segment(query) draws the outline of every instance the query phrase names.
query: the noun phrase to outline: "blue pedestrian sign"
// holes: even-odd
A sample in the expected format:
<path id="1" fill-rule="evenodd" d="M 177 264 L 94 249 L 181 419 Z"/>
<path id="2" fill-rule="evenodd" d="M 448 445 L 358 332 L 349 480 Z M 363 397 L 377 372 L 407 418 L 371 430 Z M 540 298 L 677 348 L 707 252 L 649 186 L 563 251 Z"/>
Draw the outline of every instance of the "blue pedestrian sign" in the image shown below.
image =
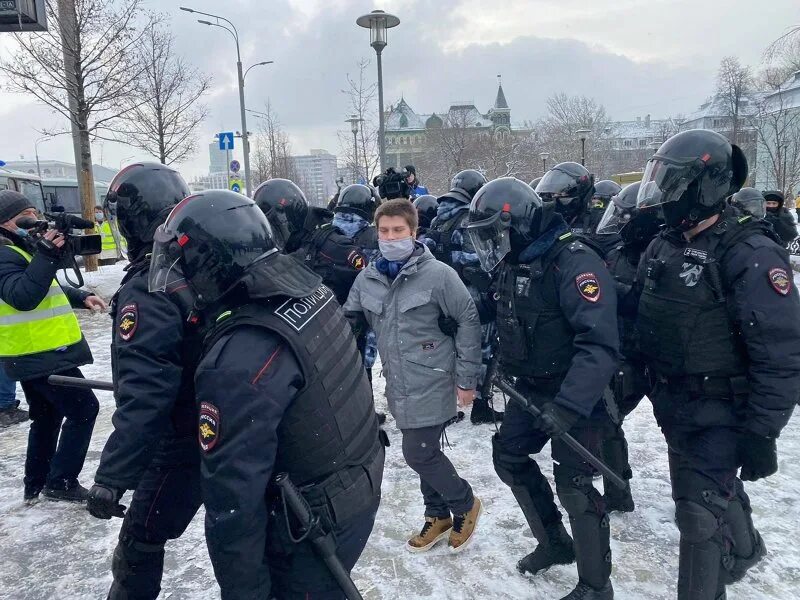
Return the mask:
<path id="1" fill-rule="evenodd" d="M 222 132 L 218 134 L 219 146 L 219 150 L 234 150 L 234 132 Z"/>

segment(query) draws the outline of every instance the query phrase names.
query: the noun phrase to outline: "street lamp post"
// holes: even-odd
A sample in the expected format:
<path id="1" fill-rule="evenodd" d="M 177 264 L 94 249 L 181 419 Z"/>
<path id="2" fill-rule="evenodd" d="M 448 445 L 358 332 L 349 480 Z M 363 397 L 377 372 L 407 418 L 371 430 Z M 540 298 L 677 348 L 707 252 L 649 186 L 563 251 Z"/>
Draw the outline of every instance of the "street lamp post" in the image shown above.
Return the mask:
<path id="1" fill-rule="evenodd" d="M 388 42 L 388 29 L 398 26 L 400 22 L 400 18 L 380 10 L 374 10 L 370 13 L 359 17 L 356 22 L 361 27 L 370 29 L 370 44 L 375 51 L 377 56 L 378 82 L 379 108 L 379 144 L 381 172 L 386 170 L 385 142 L 384 106 L 383 95 L 382 60 L 382 52 Z"/>
<path id="2" fill-rule="evenodd" d="M 216 19 L 216 23 L 204 20 L 198 20 L 198 22 L 205 25 L 218 27 L 230 32 L 236 42 L 237 58 L 237 70 L 239 93 L 242 133 L 243 154 L 245 173 L 245 185 L 248 197 L 252 195 L 251 182 L 249 135 L 247 129 L 244 91 L 245 77 L 247 72 L 252 68 L 256 66 L 273 63 L 273 61 L 260 62 L 253 65 L 243 73 L 241 58 L 239 38 L 238 31 L 231 21 L 221 16 L 199 11 L 186 7 L 180 7 L 181 11 L 207 16 Z M 223 21 L 228 24 L 230 28 L 222 24 L 218 21 Z"/>
<path id="3" fill-rule="evenodd" d="M 543 175 L 545 174 L 547 170 L 546 166 L 546 162 L 549 157 L 549 153 L 547 152 L 540 152 L 540 157 L 542 161 L 543 169 Z"/>
<path id="4" fill-rule="evenodd" d="M 38 178 L 42 179 L 38 149 L 39 143 L 50 140 L 53 136 L 47 135 L 49 136 L 44 136 L 40 138 L 35 141 L 35 154 L 37 169 Z"/>
<path id="5" fill-rule="evenodd" d="M 353 183 L 358 183 L 358 149 L 357 136 L 359 129 L 359 123 L 364 120 L 353 114 L 350 118 L 344 121 L 351 124 L 351 130 L 353 134 L 354 143 L 353 174 Z"/>
<path id="6" fill-rule="evenodd" d="M 585 150 L 585 144 L 587 137 L 592 131 L 589 129 L 580 129 L 576 131 L 576 133 L 581 141 L 581 164 L 585 167 L 585 161 L 586 157 Z"/>

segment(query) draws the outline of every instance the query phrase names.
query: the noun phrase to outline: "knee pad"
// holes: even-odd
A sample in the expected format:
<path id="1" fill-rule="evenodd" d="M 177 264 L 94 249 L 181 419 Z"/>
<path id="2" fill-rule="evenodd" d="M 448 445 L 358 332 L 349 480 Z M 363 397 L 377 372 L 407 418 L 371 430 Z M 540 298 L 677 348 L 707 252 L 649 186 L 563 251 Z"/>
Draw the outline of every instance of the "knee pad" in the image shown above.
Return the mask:
<path id="1" fill-rule="evenodd" d="M 498 441 L 498 434 L 495 434 L 492 439 L 492 455 L 494 468 L 501 481 L 509 486 L 524 485 L 526 478 L 526 474 L 530 473 L 531 469 L 539 469 L 528 455 L 517 455 L 509 453 L 502 448 Z"/>
<path id="2" fill-rule="evenodd" d="M 682 538 L 689 543 L 696 544 L 706 542 L 712 539 L 720 529 L 720 523 L 717 517 L 710 509 L 691 500 L 677 500 L 675 512 L 676 522 Z"/>

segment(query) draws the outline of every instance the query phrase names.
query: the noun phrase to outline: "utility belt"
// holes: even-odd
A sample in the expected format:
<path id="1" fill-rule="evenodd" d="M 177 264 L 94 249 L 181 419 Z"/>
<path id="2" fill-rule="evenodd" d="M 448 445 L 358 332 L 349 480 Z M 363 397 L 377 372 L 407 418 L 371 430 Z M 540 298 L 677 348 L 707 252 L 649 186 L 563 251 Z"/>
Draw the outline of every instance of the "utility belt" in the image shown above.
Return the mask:
<path id="1" fill-rule="evenodd" d="M 724 397 L 732 399 L 738 404 L 744 403 L 750 392 L 750 386 L 746 376 L 742 375 L 729 377 L 719 376 L 692 375 L 680 376 L 667 376 L 659 374 L 654 374 L 655 383 L 663 384 L 672 393 L 687 393 L 701 396 Z"/>
<path id="2" fill-rule="evenodd" d="M 319 517 L 324 528 L 328 531 L 337 524 L 346 522 L 360 515 L 371 506 L 375 504 L 380 493 L 384 464 L 385 452 L 383 443 L 379 440 L 368 458 L 363 464 L 340 469 L 322 480 L 297 488 L 315 513 Z M 271 487 L 268 493 L 272 505 L 282 512 L 284 508 L 281 502 L 280 493 Z"/>

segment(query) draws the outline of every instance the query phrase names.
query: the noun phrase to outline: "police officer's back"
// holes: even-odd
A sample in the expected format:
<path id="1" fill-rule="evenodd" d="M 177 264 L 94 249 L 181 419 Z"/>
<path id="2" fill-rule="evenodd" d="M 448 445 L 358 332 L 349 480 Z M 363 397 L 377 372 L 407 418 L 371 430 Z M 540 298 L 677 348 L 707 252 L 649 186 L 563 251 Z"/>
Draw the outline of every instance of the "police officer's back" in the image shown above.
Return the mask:
<path id="1" fill-rule="evenodd" d="M 579 583 L 563 600 L 612 600 L 609 524 L 600 496 L 592 484 L 592 468 L 562 442 L 561 437 L 567 430 L 592 452 L 599 453 L 600 430 L 605 420 L 602 392 L 617 363 L 618 339 L 615 296 L 611 277 L 598 254 L 575 237 L 552 203 L 543 203 L 530 187 L 515 178 L 502 178 L 486 184 L 471 202 L 468 231 L 485 271 L 497 270 L 497 324 L 499 336 L 500 367 L 503 374 L 516 377 L 518 390 L 543 411 L 538 419 L 514 403 L 508 405 L 499 432 L 493 437 L 493 461 L 497 474 L 511 489 L 540 545 L 517 564 L 520 571 L 534 574 L 555 564 L 577 563 Z M 569 515 L 575 546 L 561 523 L 549 484 L 529 455 L 538 453 L 551 437 L 555 485 L 562 504 Z"/>
<path id="2" fill-rule="evenodd" d="M 791 415 L 800 385 L 800 300 L 793 284 L 787 254 L 774 239 L 770 227 L 725 205 L 725 199 L 740 188 L 747 176 L 747 162 L 741 150 L 713 131 L 693 130 L 680 133 L 663 144 L 648 164 L 638 196 L 638 208 L 662 207 L 668 228 L 650 244 L 640 263 L 637 284 L 641 289 L 637 325 L 640 347 L 656 385 L 650 396 L 656 417 L 669 445 L 670 472 L 680 538 L 678 600 L 725 598 L 725 585 L 738 580 L 765 555 L 764 544 L 752 521 L 750 502 L 741 482 L 771 476 L 777 469 L 776 439 Z"/>
<path id="3" fill-rule="evenodd" d="M 118 502 L 126 490 L 135 490 L 121 528 L 112 566 L 113 580 L 109 599 L 156 598 L 159 593 L 167 540 L 181 536 L 200 506 L 199 452 L 197 447 L 193 376 L 199 353 L 200 337 L 198 327 L 190 321 L 193 298 L 178 272 L 163 293 L 149 294 L 149 264 L 155 230 L 167 217 L 170 211 L 190 193 L 185 181 L 175 170 L 157 163 L 136 163 L 120 171 L 111 183 L 106 201 L 117 216 L 118 226 L 127 243 L 130 263 L 112 302 L 112 369 L 117 407 L 112 420 L 114 428 L 104 448 L 88 502 L 89 513 L 100 519 L 123 516 L 124 508 Z"/>
<path id="4" fill-rule="evenodd" d="M 236 193 L 218 191 L 201 192 L 176 208 L 158 232 L 151 270 L 162 281 L 177 264 L 215 327 L 206 339 L 195 381 L 200 410 L 198 432 L 202 453 L 203 498 L 206 510 L 206 540 L 223 599 L 248 598 L 341 597 L 323 562 L 312 553 L 308 540 L 296 545 L 289 539 L 300 539 L 300 532 L 286 529 L 292 522 L 271 479 L 284 471 L 302 491 L 328 531 L 334 531 L 337 554 L 348 571 L 355 564 L 371 531 L 379 498 L 383 459 L 371 391 L 348 324 L 331 291 L 322 285 L 318 276 L 291 257 L 278 253 L 267 220 L 256 204 Z"/>
<path id="5" fill-rule="evenodd" d="M 284 253 L 295 257 L 322 277 L 323 283 L 333 291 L 339 303 L 344 304 L 357 275 L 367 265 L 367 260 L 360 248 L 331 224 L 333 213 L 323 208 L 311 207 L 302 191 L 291 181 L 284 179 L 271 179 L 261 184 L 256 190 L 253 198 L 270 223 L 277 245 Z"/>

